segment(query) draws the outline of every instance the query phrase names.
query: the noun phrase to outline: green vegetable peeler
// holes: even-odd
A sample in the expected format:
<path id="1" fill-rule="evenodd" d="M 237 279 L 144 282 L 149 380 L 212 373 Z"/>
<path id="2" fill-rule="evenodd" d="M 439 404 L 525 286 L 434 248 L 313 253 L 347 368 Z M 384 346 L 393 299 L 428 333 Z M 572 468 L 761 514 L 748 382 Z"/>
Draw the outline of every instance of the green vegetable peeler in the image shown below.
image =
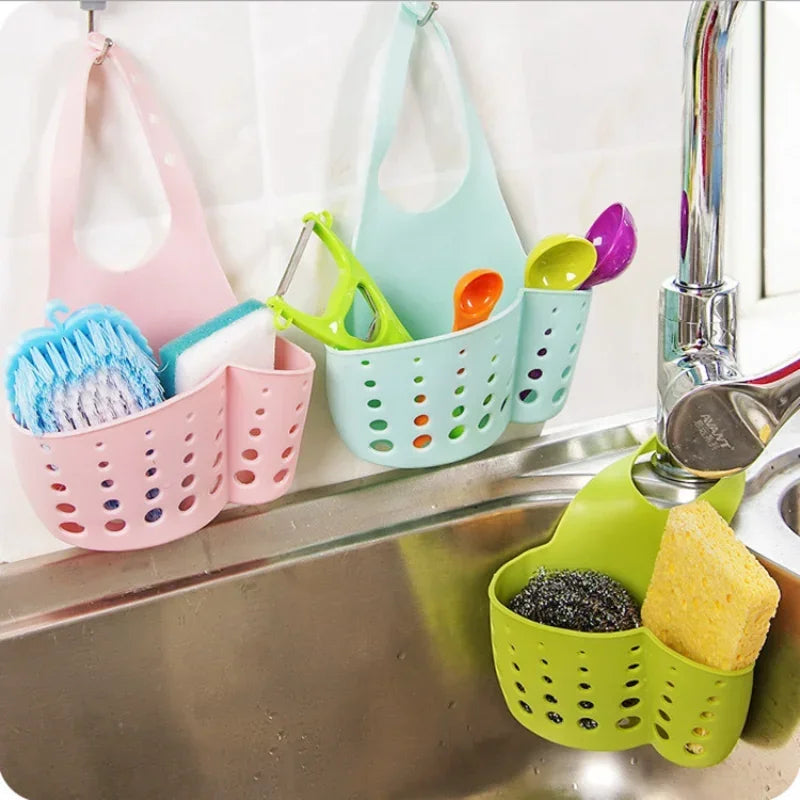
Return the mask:
<path id="1" fill-rule="evenodd" d="M 408 342 L 412 339 L 370 276 L 355 256 L 332 231 L 332 215 L 326 210 L 319 214 L 309 213 L 303 217 L 304 226 L 275 295 L 266 301 L 266 305 L 275 311 L 275 327 L 282 331 L 292 324 L 333 348 L 347 350 L 378 347 Z M 333 257 L 338 267 L 339 277 L 322 315 L 314 316 L 298 310 L 287 304 L 283 297 L 289 287 L 312 232 L 316 233 Z M 345 319 L 353 304 L 356 290 L 360 293 L 375 315 L 365 340 L 354 336 L 346 330 Z"/>

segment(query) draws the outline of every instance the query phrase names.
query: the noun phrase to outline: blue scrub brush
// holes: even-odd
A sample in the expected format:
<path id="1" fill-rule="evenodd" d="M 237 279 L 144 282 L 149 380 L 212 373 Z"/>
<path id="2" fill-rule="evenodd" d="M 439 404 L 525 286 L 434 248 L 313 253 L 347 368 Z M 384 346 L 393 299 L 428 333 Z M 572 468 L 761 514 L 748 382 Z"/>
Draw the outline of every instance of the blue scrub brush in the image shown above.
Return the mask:
<path id="1" fill-rule="evenodd" d="M 151 407 L 163 400 L 163 389 L 159 381 L 152 351 L 142 334 L 130 319 L 111 306 L 89 305 L 71 314 L 63 303 L 54 299 L 46 307 L 46 316 L 52 326 L 28 330 L 10 350 L 6 376 L 6 387 L 12 413 L 19 424 L 37 435 L 81 429 L 109 422 Z M 67 314 L 63 320 L 57 319 L 56 314 Z"/>

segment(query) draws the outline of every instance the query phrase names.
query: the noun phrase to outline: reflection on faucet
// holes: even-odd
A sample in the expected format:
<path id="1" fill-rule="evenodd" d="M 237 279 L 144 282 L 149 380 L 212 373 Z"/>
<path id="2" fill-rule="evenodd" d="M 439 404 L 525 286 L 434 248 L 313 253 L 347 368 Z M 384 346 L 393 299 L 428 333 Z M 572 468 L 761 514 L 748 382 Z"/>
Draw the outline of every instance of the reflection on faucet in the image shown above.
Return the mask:
<path id="1" fill-rule="evenodd" d="M 665 281 L 660 292 L 657 432 L 660 446 L 653 463 L 660 475 L 684 481 L 718 477 L 743 470 L 757 458 L 774 434 L 800 405 L 800 360 L 767 376 L 748 380 L 743 377 L 736 362 L 736 282 L 724 277 L 721 260 L 724 225 L 724 192 L 723 171 L 730 54 L 730 34 L 744 6 L 742 0 L 695 0 L 691 7 L 685 33 L 683 185 L 681 200 L 680 260 L 676 278 Z"/>

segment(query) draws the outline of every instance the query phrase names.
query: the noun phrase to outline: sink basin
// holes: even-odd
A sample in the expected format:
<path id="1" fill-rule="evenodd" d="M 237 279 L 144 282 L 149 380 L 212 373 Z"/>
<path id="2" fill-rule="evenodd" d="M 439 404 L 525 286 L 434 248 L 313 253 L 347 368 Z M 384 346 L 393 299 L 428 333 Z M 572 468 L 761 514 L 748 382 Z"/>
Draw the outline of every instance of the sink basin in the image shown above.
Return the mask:
<path id="1" fill-rule="evenodd" d="M 734 525 L 782 585 L 783 601 L 756 671 L 751 712 L 742 739 L 724 764 L 700 771 L 675 767 L 647 747 L 616 753 L 584 752 L 553 745 L 525 731 L 506 711 L 494 673 L 488 630 L 487 583 L 498 565 L 535 543 L 546 542 L 568 500 L 595 472 L 651 435 L 650 423 L 631 418 L 502 446 L 467 462 L 427 472 L 397 472 L 286 497 L 269 509 L 233 509 L 201 533 L 154 550 L 115 554 L 69 551 L 0 567 L 0 770 L 11 787 L 30 800 L 275 798 L 281 800 L 513 800 L 572 798 L 644 800 L 731 800 L 778 797 L 792 783 L 800 766 L 800 577 L 797 538 L 780 517 L 780 497 L 800 476 L 800 432 L 789 432 L 752 471 L 745 502 Z"/>
<path id="2" fill-rule="evenodd" d="M 800 482 L 791 485 L 782 496 L 780 506 L 782 518 L 788 527 L 797 534 L 800 534 Z"/>

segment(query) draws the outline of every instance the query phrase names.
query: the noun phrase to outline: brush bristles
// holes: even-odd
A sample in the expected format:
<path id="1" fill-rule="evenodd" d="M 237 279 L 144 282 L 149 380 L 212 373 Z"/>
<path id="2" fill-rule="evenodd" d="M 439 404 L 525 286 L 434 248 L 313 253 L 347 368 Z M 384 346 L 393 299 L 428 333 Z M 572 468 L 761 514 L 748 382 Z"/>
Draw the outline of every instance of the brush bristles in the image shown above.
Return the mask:
<path id="1" fill-rule="evenodd" d="M 32 347 L 26 356 L 20 357 L 13 380 L 14 398 L 19 410 L 19 423 L 37 435 L 62 431 L 76 430 L 109 422 L 155 405 L 163 400 L 163 389 L 158 379 L 156 365 L 152 357 L 139 346 L 122 326 L 113 324 L 107 319 L 102 320 L 90 319 L 79 329 L 55 342 L 47 342 L 42 348 Z"/>

